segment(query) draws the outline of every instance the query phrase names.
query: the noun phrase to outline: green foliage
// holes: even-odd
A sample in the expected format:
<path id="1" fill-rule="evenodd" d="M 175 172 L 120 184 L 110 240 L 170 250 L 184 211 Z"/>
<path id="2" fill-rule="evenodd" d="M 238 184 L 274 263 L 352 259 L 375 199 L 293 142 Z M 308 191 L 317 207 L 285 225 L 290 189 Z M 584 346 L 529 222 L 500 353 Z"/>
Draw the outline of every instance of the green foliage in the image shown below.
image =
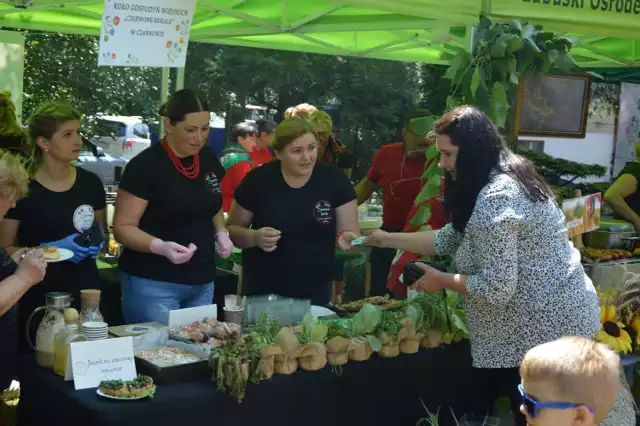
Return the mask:
<path id="1" fill-rule="evenodd" d="M 367 170 L 374 153 L 380 144 L 397 139 L 406 111 L 414 104 L 419 85 L 420 68 L 414 64 L 367 59 L 248 48 L 195 43 L 190 43 L 186 71 L 186 87 L 197 87 L 204 92 L 216 112 L 227 114 L 229 124 L 242 120 L 244 104 L 259 104 L 277 111 L 276 119 L 281 119 L 286 108 L 305 102 L 317 105 L 334 105 L 340 109 L 340 139 L 361 162 L 354 172 L 355 177 L 363 175 Z"/>
<path id="2" fill-rule="evenodd" d="M 486 112 L 499 128 L 505 129 L 509 117 L 510 103 L 521 75 L 530 71 L 546 73 L 554 69 L 570 72 L 576 65 L 569 53 L 573 43 L 569 38 L 543 31 L 541 26 L 514 21 L 510 23 L 493 23 L 487 17 L 482 17 L 475 35 L 475 44 L 472 55 L 466 52 L 459 53 L 453 60 L 444 77 L 452 81 L 453 90 L 447 106 L 451 107 L 460 102 L 453 99 L 461 98 L 464 103 L 474 105 Z"/>
<path id="3" fill-rule="evenodd" d="M 27 32 L 25 49 L 24 94 L 23 110 L 25 122 L 38 105 L 47 100 L 62 100 L 70 103 L 88 117 L 99 113 L 115 115 L 138 115 L 148 119 L 157 120 L 160 96 L 161 70 L 156 68 L 98 67 L 98 38 L 76 35 Z"/>
<path id="4" fill-rule="evenodd" d="M 523 74 L 529 72 L 546 73 L 556 69 L 568 72 L 577 66 L 569 54 L 573 43 L 569 38 L 550 32 L 544 32 L 541 26 L 513 21 L 509 23 L 494 23 L 486 17 L 482 17 L 476 29 L 472 53 L 460 52 L 452 60 L 451 64 L 442 77 L 451 85 L 452 92 L 447 99 L 447 108 L 453 108 L 462 104 L 472 104 L 485 112 L 499 128 L 509 135 L 512 123 L 510 119 L 511 100 L 514 99 L 517 84 Z M 534 153 L 527 153 L 541 173 L 553 184 L 563 182 L 562 177 L 569 177 L 569 182 L 582 177 L 603 175 L 605 171 L 601 166 L 588 166 L 568 161 Z M 430 208 L 421 206 L 410 221 L 412 226 L 424 225 L 430 216 Z M 436 186 L 430 181 L 422 189 L 416 200 L 417 205 L 434 196 Z"/>
<path id="5" fill-rule="evenodd" d="M 553 157 L 547 154 L 534 152 L 529 150 L 521 150 L 518 152 L 531 160 L 539 174 L 543 176 L 550 185 L 562 187 L 571 184 L 577 179 L 591 177 L 603 177 L 607 171 L 606 167 L 596 164 L 592 165 L 588 165 L 570 161 L 565 159 Z"/>

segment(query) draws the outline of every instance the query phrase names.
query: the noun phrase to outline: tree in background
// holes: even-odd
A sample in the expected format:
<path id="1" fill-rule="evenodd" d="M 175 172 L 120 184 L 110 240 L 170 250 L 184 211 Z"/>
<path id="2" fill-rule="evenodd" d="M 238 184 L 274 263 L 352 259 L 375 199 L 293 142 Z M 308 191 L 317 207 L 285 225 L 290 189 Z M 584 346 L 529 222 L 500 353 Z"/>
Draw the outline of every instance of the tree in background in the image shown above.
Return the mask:
<path id="1" fill-rule="evenodd" d="M 160 95 L 161 70 L 156 68 L 99 67 L 97 63 L 99 45 L 97 38 L 88 36 L 27 32 L 25 49 L 24 92 L 23 112 L 25 122 L 38 105 L 47 100 L 62 100 L 70 103 L 88 117 L 99 113 L 113 115 L 137 115 L 157 119 Z"/>

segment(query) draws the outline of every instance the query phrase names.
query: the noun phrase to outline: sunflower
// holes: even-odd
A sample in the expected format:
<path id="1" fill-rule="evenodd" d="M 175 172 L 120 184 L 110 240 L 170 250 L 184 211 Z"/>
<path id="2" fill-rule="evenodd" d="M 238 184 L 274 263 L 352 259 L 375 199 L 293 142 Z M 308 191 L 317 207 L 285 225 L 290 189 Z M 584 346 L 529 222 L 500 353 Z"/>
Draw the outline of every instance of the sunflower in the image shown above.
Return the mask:
<path id="1" fill-rule="evenodd" d="M 595 339 L 600 342 L 607 344 L 612 349 L 617 352 L 625 354 L 630 353 L 632 349 L 632 341 L 630 336 L 624 328 L 624 324 L 618 321 L 615 321 L 616 313 L 616 308 L 611 305 L 607 306 L 602 306 L 601 311 L 600 318 L 602 326 Z"/>

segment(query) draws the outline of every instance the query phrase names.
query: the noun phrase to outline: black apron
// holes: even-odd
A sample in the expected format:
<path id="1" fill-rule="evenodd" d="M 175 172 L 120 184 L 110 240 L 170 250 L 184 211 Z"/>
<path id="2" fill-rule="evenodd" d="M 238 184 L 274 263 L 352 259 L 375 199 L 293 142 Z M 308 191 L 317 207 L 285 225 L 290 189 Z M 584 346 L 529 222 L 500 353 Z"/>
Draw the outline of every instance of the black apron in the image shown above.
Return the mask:
<path id="1" fill-rule="evenodd" d="M 0 342 L 2 342 L 2 361 L 0 364 L 0 392 L 10 386 L 12 380 L 16 377 L 17 369 L 17 307 L 13 305 L 4 315 L 0 316 Z M 17 266 L 5 250 L 0 249 L 0 283 L 15 272 Z"/>

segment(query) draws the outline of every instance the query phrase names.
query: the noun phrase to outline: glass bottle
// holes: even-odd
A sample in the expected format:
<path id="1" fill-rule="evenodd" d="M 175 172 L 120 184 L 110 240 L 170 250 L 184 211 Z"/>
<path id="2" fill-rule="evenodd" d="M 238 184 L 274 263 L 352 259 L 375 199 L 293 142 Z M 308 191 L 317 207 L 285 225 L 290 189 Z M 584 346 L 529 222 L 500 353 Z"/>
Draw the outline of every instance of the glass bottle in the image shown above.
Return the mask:
<path id="1" fill-rule="evenodd" d="M 101 291 L 93 289 L 81 290 L 81 310 L 78 324 L 80 327 L 86 322 L 104 322 L 104 319 L 99 309 Z"/>
<path id="2" fill-rule="evenodd" d="M 64 377 L 65 375 L 67 362 L 69 354 L 69 348 L 71 343 L 79 341 L 87 341 L 87 339 L 82 333 L 78 332 L 78 311 L 72 308 L 69 308 L 64 311 L 65 328 L 56 334 L 53 344 L 53 372 Z"/>

